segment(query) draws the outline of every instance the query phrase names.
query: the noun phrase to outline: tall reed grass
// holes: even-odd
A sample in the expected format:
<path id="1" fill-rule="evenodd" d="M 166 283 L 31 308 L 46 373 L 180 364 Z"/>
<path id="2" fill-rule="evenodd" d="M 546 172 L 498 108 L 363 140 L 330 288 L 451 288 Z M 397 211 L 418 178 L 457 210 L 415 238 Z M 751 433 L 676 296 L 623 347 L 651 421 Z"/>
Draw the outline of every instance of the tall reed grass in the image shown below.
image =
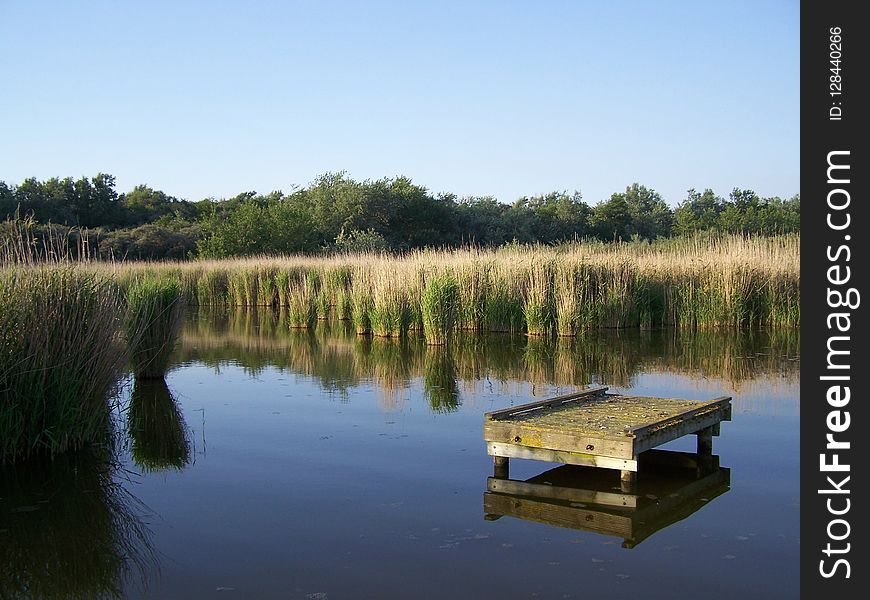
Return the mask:
<path id="1" fill-rule="evenodd" d="M 0 462 L 17 460 L 36 454 L 56 455 L 104 439 L 109 429 L 110 400 L 113 396 L 128 358 L 120 336 L 124 303 L 110 280 L 101 274 L 87 271 L 74 264 L 20 264 L 0 270 Z"/>
<path id="2" fill-rule="evenodd" d="M 176 343 L 180 329 L 184 306 L 180 286 L 177 280 L 164 278 L 148 277 L 132 284 L 127 291 L 127 314 L 124 330 L 130 354 L 130 361 L 136 378 L 163 378 L 167 371 L 172 351 Z"/>
<path id="3" fill-rule="evenodd" d="M 313 270 L 303 275 L 298 274 L 296 279 L 290 283 L 287 295 L 287 309 L 290 328 L 311 328 L 315 326 L 317 318 L 317 275 Z"/>
<path id="4" fill-rule="evenodd" d="M 459 299 L 458 285 L 452 273 L 447 272 L 430 278 L 426 283 L 421 302 L 423 330 L 426 341 L 431 345 L 444 345 L 448 343 L 455 326 Z"/>
<path id="5" fill-rule="evenodd" d="M 512 246 L 499 249 L 423 250 L 392 257 L 382 254 L 349 254 L 310 257 L 294 256 L 177 263 L 133 263 L 116 266 L 95 264 L 93 269 L 114 269 L 121 280 L 130 280 L 129 272 L 169 273 L 186 282 L 196 303 L 244 306 L 294 304 L 297 326 L 310 323 L 311 312 L 321 319 L 351 319 L 359 332 L 394 338 L 423 327 L 423 300 L 425 282 L 451 271 L 458 287 L 453 330 L 524 332 L 534 336 L 577 335 L 595 328 L 651 328 L 667 326 L 687 328 L 797 327 L 800 323 L 800 236 L 755 237 L 730 235 L 609 244 L 586 242 L 558 246 Z M 299 293 L 299 285 L 312 272 L 316 283 Z"/>

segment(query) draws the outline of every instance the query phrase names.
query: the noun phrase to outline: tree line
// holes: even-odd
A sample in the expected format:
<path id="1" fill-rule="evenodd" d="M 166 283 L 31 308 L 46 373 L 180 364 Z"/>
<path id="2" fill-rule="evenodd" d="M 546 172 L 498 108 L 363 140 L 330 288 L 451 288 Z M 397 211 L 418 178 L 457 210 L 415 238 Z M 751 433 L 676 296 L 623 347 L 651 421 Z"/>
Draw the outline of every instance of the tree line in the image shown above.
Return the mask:
<path id="1" fill-rule="evenodd" d="M 176 259 L 194 256 L 221 257 L 274 253 L 381 250 L 400 251 L 423 247 L 498 246 L 510 243 L 552 244 L 589 237 L 605 241 L 640 239 L 648 240 L 703 231 L 727 233 L 776 234 L 800 230 L 800 196 L 763 198 L 752 191 L 735 188 L 726 199 L 709 190 L 693 191 L 673 210 L 656 191 L 636 183 L 591 207 L 578 192 L 561 191 L 521 198 L 508 205 L 491 196 L 461 197 L 448 193 L 434 194 L 405 177 L 356 181 L 341 173 L 329 173 L 288 194 L 278 191 L 263 195 L 247 191 L 231 198 L 188 201 L 141 184 L 125 194 L 116 192 L 115 177 L 102 173 L 90 178 L 27 179 L 15 186 L 0 181 L 0 218 L 12 219 L 27 216 L 42 224 L 67 225 L 77 237 L 86 229 L 89 243 L 101 256 L 132 259 Z"/>

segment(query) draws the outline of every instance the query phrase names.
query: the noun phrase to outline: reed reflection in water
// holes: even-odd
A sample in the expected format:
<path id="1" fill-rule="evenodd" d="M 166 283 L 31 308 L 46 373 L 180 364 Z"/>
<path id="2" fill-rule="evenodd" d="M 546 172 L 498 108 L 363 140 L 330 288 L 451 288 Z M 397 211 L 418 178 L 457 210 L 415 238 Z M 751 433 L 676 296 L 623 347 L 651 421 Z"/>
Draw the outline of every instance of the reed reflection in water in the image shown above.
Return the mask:
<path id="1" fill-rule="evenodd" d="M 403 390 L 415 379 L 423 379 L 433 411 L 451 410 L 474 397 L 476 385 L 497 383 L 506 389 L 513 385 L 539 385 L 571 388 L 595 383 L 628 388 L 639 374 L 657 372 L 685 375 L 700 381 L 716 380 L 733 390 L 751 392 L 754 385 L 762 384 L 776 396 L 776 386 L 797 387 L 800 369 L 800 332 L 796 329 L 762 330 L 705 330 L 693 331 L 670 329 L 639 331 L 607 330 L 591 331 L 574 338 L 534 338 L 521 335 L 457 333 L 443 352 L 432 352 L 418 335 L 396 340 L 358 336 L 346 321 L 320 321 L 314 331 L 291 330 L 285 313 L 273 309 L 201 309 L 186 321 L 176 356 L 177 364 L 197 362 L 219 369 L 222 364 L 238 364 L 254 376 L 269 367 L 309 376 L 326 389 L 347 397 L 349 390 L 371 380 L 379 385 L 384 409 L 401 407 Z M 749 409 L 738 394 L 734 403 L 735 411 Z M 785 393 L 781 395 L 797 403 L 797 394 Z"/>
<path id="2" fill-rule="evenodd" d="M 133 384 L 128 412 L 128 433 L 132 460 L 144 472 L 171 470 L 182 470 L 191 460 L 191 445 L 189 431 L 178 406 L 165 380 L 161 379 L 137 379 Z"/>
<path id="3" fill-rule="evenodd" d="M 149 531 L 143 520 L 147 512 L 144 506 L 115 480 L 116 466 L 109 451 L 91 449 L 57 456 L 54 461 L 36 460 L 0 467 L 0 598 L 85 598 L 122 597 L 130 585 L 144 585 L 146 574 L 156 568 Z"/>

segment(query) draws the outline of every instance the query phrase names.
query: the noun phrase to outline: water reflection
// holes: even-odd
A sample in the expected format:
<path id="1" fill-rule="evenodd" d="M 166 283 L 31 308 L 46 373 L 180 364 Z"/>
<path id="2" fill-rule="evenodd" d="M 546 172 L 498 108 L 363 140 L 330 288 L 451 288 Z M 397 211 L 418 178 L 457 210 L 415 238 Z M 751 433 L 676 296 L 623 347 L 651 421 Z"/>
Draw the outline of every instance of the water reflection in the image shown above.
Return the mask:
<path id="1" fill-rule="evenodd" d="M 428 348 L 422 338 L 415 335 L 399 340 L 360 338 L 344 321 L 320 322 L 314 331 L 291 330 L 283 313 L 269 310 L 223 309 L 201 312 L 187 321 L 177 356 L 180 365 L 198 362 L 220 369 L 221 365 L 238 364 L 255 376 L 268 367 L 300 373 L 316 379 L 323 388 L 347 397 L 351 389 L 371 380 L 379 384 L 383 406 L 388 409 L 401 406 L 404 392 L 414 379 L 422 379 L 433 410 L 446 412 L 457 407 L 464 393 L 475 394 L 475 385 L 509 384 L 575 387 L 596 383 L 630 388 L 639 374 L 651 372 L 675 373 L 701 380 L 714 379 L 745 396 L 751 395 L 753 385 L 762 380 L 765 386 L 797 385 L 799 374 L 800 334 L 798 330 L 733 331 L 729 330 L 687 331 L 672 330 L 628 331 L 591 331 L 580 337 L 547 339 L 497 334 L 457 334 L 446 353 Z M 735 397 L 735 410 L 744 410 L 741 396 Z M 795 394 L 784 394 L 797 402 Z"/>
<path id="2" fill-rule="evenodd" d="M 93 450 L 59 456 L 54 461 L 40 460 L 0 468 L 0 598 L 76 598 L 123 597 L 124 582 L 143 581 L 147 571 L 155 565 L 150 544 L 150 534 L 142 519 L 144 509 L 135 498 L 113 479 L 115 469 L 106 452 Z"/>
<path id="3" fill-rule="evenodd" d="M 191 450 L 189 431 L 179 408 L 164 379 L 135 380 L 132 389 L 128 414 L 128 430 L 131 455 L 134 463 L 145 472 L 169 470 L 181 470 L 190 462 Z"/>
<path id="4" fill-rule="evenodd" d="M 618 471 L 597 468 L 566 465 L 558 467 L 524 481 L 489 476 L 483 499 L 485 518 L 492 521 L 506 516 L 623 538 L 623 548 L 632 548 L 658 531 L 690 516 L 714 499 L 730 490 L 730 469 L 719 466 L 719 456 L 701 457 L 694 454 L 661 450 L 650 450 L 640 455 L 638 481 L 630 492 L 621 491 Z"/>
<path id="5" fill-rule="evenodd" d="M 428 402 L 431 409 L 436 412 L 453 412 L 459 407 L 459 393 L 456 378 L 456 367 L 452 353 L 449 347 L 437 346 L 428 346 L 425 353 L 424 380 L 424 395 Z"/>

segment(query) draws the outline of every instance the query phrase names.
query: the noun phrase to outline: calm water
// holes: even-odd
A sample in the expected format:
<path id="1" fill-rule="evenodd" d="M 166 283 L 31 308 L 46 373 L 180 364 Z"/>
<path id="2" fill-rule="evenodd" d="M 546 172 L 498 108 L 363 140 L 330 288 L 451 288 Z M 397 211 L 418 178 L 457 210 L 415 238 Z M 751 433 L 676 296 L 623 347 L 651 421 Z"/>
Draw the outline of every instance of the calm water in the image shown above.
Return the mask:
<path id="1" fill-rule="evenodd" d="M 0 598 L 29 590 L 33 597 L 88 597 L 97 594 L 160 598 L 564 598 L 606 594 L 610 598 L 794 598 L 798 596 L 799 506 L 798 500 L 799 342 L 798 332 L 768 332 L 677 334 L 673 331 L 600 333 L 581 340 L 545 342 L 517 337 L 460 337 L 449 352 L 410 341 L 361 340 L 339 328 L 322 326 L 313 334 L 287 330 L 278 314 L 248 313 L 191 314 L 167 384 L 127 385 L 119 426 L 129 430 L 114 466 L 90 455 L 67 457 L 51 466 L 33 464 L 0 471 Z M 661 464 L 641 472 L 634 509 L 585 502 L 593 491 L 618 495 L 618 473 L 513 460 L 510 475 L 523 492 L 488 480 L 494 473 L 482 439 L 483 412 L 566 392 L 588 383 L 607 383 L 612 391 L 703 399 L 732 394 L 734 412 L 713 447 L 723 469 L 701 477 L 689 470 Z M 687 437 L 665 448 L 693 452 L 695 438 Z M 545 497 L 552 488 L 568 494 L 566 501 Z"/>

